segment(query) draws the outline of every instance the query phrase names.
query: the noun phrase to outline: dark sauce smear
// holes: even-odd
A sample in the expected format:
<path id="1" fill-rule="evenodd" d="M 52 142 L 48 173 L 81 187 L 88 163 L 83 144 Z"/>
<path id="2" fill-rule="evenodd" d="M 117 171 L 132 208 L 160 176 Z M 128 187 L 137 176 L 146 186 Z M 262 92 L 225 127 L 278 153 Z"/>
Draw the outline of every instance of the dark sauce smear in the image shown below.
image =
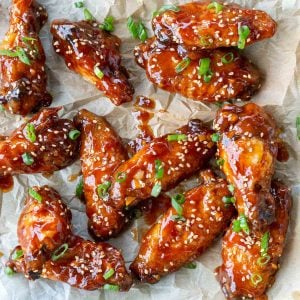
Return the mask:
<path id="1" fill-rule="evenodd" d="M 2 190 L 2 192 L 8 192 L 12 190 L 14 182 L 13 179 L 14 178 L 10 175 L 6 175 L 8 176 L 0 176 L 0 190 Z"/>
<path id="2" fill-rule="evenodd" d="M 146 144 L 152 141 L 154 135 L 152 129 L 148 123 L 153 118 L 154 113 L 147 111 L 155 108 L 155 101 L 151 99 L 144 96 L 137 96 L 136 101 L 134 105 L 133 115 L 138 124 L 139 133 L 137 137 L 133 140 L 128 143 L 128 151 L 130 155 L 134 155 L 138 151 Z"/>

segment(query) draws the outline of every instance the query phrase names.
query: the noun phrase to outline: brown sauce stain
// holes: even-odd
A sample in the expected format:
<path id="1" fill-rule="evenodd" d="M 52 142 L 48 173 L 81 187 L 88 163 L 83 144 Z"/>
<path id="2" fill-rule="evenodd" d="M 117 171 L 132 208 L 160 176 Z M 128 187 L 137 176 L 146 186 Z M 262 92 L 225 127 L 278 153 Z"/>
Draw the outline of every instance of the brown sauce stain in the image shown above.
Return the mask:
<path id="1" fill-rule="evenodd" d="M 13 178 L 11 175 L 6 175 L 8 176 L 0 176 L 0 189 L 5 193 L 11 191 L 13 188 L 14 183 Z"/>

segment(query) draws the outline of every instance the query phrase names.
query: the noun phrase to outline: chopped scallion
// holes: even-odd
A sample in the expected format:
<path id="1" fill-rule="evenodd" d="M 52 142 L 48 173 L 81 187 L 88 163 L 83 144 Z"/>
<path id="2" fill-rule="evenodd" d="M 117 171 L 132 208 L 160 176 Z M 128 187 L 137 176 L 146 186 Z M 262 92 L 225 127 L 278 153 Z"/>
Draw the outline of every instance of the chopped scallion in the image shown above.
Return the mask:
<path id="1" fill-rule="evenodd" d="M 234 59 L 234 54 L 232 52 L 228 52 L 230 53 L 225 54 L 222 58 L 221 60 L 223 64 L 227 64 L 231 63 Z"/>
<path id="2" fill-rule="evenodd" d="M 30 197 L 31 197 L 36 200 L 40 203 L 42 202 L 42 196 L 32 188 L 29 188 L 28 192 Z"/>
<path id="3" fill-rule="evenodd" d="M 252 274 L 251 277 L 251 281 L 254 286 L 256 286 L 261 282 L 262 282 L 263 279 L 262 279 L 261 275 L 257 274 Z"/>
<path id="4" fill-rule="evenodd" d="M 5 267 L 4 271 L 6 275 L 11 276 L 15 274 L 15 271 L 11 268 L 8 266 L 6 267 Z"/>
<path id="5" fill-rule="evenodd" d="M 103 183 L 98 185 L 97 188 L 97 192 L 99 196 L 99 197 L 104 198 L 108 196 L 108 191 L 111 185 L 111 182 L 107 181 L 106 181 Z"/>
<path id="6" fill-rule="evenodd" d="M 25 134 L 26 140 L 27 138 L 30 142 L 34 143 L 36 140 L 36 133 L 34 124 L 30 123 L 28 123 L 25 128 Z"/>
<path id="7" fill-rule="evenodd" d="M 73 130 L 71 130 L 68 135 L 71 140 L 75 140 L 80 136 L 81 132 L 79 130 L 75 129 Z"/>
<path id="8" fill-rule="evenodd" d="M 229 191 L 233 194 L 234 192 L 234 186 L 230 184 L 230 185 L 227 186 Z"/>
<path id="9" fill-rule="evenodd" d="M 219 158 L 216 160 L 216 164 L 219 166 L 223 166 L 225 161 L 223 158 Z"/>
<path id="10" fill-rule="evenodd" d="M 116 177 L 116 181 L 119 183 L 125 182 L 127 176 L 126 172 L 119 172 Z"/>
<path id="11" fill-rule="evenodd" d="M 141 21 L 137 22 L 136 23 L 132 17 L 129 17 L 127 21 L 127 27 L 133 38 L 141 40 L 143 43 L 148 37 L 147 30 Z"/>
<path id="12" fill-rule="evenodd" d="M 178 216 L 182 216 L 183 210 L 182 205 L 185 201 L 185 198 L 183 194 L 177 194 L 171 198 L 171 202 L 172 206 L 176 211 L 178 215 Z"/>
<path id="13" fill-rule="evenodd" d="M 243 25 L 238 28 L 238 36 L 239 34 L 238 47 L 240 49 L 244 49 L 247 41 L 247 39 L 250 33 L 250 30 L 248 26 L 247 25 Z"/>
<path id="14" fill-rule="evenodd" d="M 114 274 L 115 273 L 114 269 L 110 269 L 108 270 L 104 273 L 103 278 L 106 280 L 112 277 Z"/>
<path id="15" fill-rule="evenodd" d="M 152 197 L 158 197 L 160 193 L 162 188 L 161 183 L 157 183 L 159 182 L 155 183 L 152 189 L 151 194 Z"/>
<path id="16" fill-rule="evenodd" d="M 220 139 L 220 134 L 216 133 L 213 133 L 211 136 L 211 140 L 214 142 L 218 142 Z"/>
<path id="17" fill-rule="evenodd" d="M 12 255 L 12 259 L 14 260 L 17 260 L 23 256 L 23 250 L 21 249 L 16 250 Z"/>
<path id="18" fill-rule="evenodd" d="M 300 140 L 300 117 L 299 115 L 296 119 L 296 128 L 298 140 Z"/>
<path id="19" fill-rule="evenodd" d="M 153 13 L 153 17 L 155 17 L 165 12 L 166 11 L 170 10 L 176 12 L 180 11 L 180 8 L 178 6 L 171 4 L 167 5 L 164 5 L 158 10 L 154 12 Z"/>
<path id="20" fill-rule="evenodd" d="M 82 1 L 77 1 L 79 2 L 75 2 L 74 4 L 76 8 L 83 8 L 84 6 L 84 2 Z"/>
<path id="21" fill-rule="evenodd" d="M 178 215 L 173 215 L 171 216 L 171 220 L 172 220 L 176 222 L 180 222 L 179 221 L 185 222 L 187 220 L 183 217 Z"/>
<path id="22" fill-rule="evenodd" d="M 211 62 L 210 58 L 202 58 L 201 60 L 200 58 L 198 72 L 200 76 L 203 76 L 203 78 L 206 83 L 210 82 L 211 78 L 212 78 L 213 74 L 210 67 Z"/>
<path id="23" fill-rule="evenodd" d="M 114 29 L 114 18 L 113 16 L 109 16 L 105 18 L 102 24 L 99 25 L 100 29 L 110 32 L 114 31 L 115 27 Z"/>
<path id="24" fill-rule="evenodd" d="M 171 134 L 167 136 L 167 140 L 170 141 L 186 141 L 187 139 L 187 135 L 185 134 Z"/>
<path id="25" fill-rule="evenodd" d="M 69 247 L 67 243 L 63 243 L 65 244 L 62 244 L 59 248 L 55 250 L 51 257 L 51 259 L 52 261 L 56 261 L 62 257 L 63 257 L 66 252 L 67 251 Z"/>
<path id="26" fill-rule="evenodd" d="M 257 264 L 262 267 L 262 266 L 266 265 L 270 260 L 272 258 L 268 255 L 266 255 L 259 257 L 257 260 Z"/>
<path id="27" fill-rule="evenodd" d="M 222 199 L 223 202 L 228 205 L 228 204 L 232 204 L 235 203 L 235 198 L 231 196 L 224 196 Z"/>
<path id="28" fill-rule="evenodd" d="M 94 21 L 95 19 L 93 15 L 91 13 L 87 8 L 84 8 L 83 14 L 84 13 L 85 20 L 90 21 Z"/>
<path id="29" fill-rule="evenodd" d="M 224 6 L 221 4 L 215 1 L 211 3 L 206 7 L 209 9 L 215 9 L 215 11 L 217 14 L 221 12 L 222 11 Z"/>
<path id="30" fill-rule="evenodd" d="M 189 57 L 184 58 L 178 65 L 177 63 L 177 66 L 175 68 L 175 72 L 177 73 L 181 73 L 182 71 L 188 67 L 191 61 Z"/>
<path id="31" fill-rule="evenodd" d="M 104 290 L 116 291 L 120 291 L 118 290 L 120 289 L 118 285 L 110 284 L 105 284 L 103 287 Z"/>
<path id="32" fill-rule="evenodd" d="M 266 255 L 268 251 L 269 245 L 270 234 L 269 232 L 265 232 L 263 236 L 262 235 L 261 244 L 261 249 L 260 251 L 262 256 Z"/>
<path id="33" fill-rule="evenodd" d="M 78 198 L 81 199 L 83 195 L 83 178 L 81 177 L 76 187 L 76 189 L 75 193 Z"/>
<path id="34" fill-rule="evenodd" d="M 197 264 L 193 262 L 191 262 L 187 263 L 184 267 L 190 269 L 196 269 L 197 265 Z"/>
<path id="35" fill-rule="evenodd" d="M 29 166 L 33 164 L 34 162 L 34 158 L 29 154 L 31 153 L 27 153 L 27 152 L 23 154 L 22 155 L 22 159 L 24 163 L 25 164 Z"/>
<path id="36" fill-rule="evenodd" d="M 94 68 L 94 72 L 96 76 L 100 79 L 102 79 L 104 76 L 104 74 L 98 66 L 95 66 Z"/>
<path id="37" fill-rule="evenodd" d="M 155 178 L 158 179 L 162 179 L 164 174 L 164 168 L 161 161 L 157 159 L 156 161 L 155 159 Z"/>

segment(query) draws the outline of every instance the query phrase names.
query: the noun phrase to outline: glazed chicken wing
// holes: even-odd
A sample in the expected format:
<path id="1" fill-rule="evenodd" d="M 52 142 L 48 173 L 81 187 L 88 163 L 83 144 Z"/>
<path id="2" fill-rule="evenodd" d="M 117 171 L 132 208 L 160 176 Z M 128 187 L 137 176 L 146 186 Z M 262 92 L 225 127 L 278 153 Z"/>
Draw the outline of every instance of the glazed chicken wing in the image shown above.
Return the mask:
<path id="1" fill-rule="evenodd" d="M 265 294 L 268 287 L 273 284 L 275 278 L 275 274 L 279 268 L 279 261 L 282 254 L 289 221 L 289 211 L 291 204 L 291 198 L 288 187 L 275 180 L 272 184 L 271 192 L 275 200 L 276 217 L 274 222 L 263 231 L 251 231 L 249 235 L 243 231 L 237 232 L 232 225 L 226 234 L 223 240 L 222 256 L 223 260 L 223 265 L 216 270 L 217 276 L 223 291 L 227 299 L 238 299 L 243 298 L 266 299 Z"/>
<path id="2" fill-rule="evenodd" d="M 248 9 L 243 8 L 236 4 L 225 4 L 218 1 L 203 1 L 188 3 L 169 10 L 164 11 L 153 18 L 152 24 L 155 35 L 161 42 L 183 44 L 189 48 L 197 47 L 203 49 L 213 49 L 221 47 L 225 47 L 238 46 L 241 50 L 246 46 L 261 40 L 272 37 L 276 30 L 276 22 L 266 13 L 260 10 Z"/>
<path id="3" fill-rule="evenodd" d="M 89 221 L 89 227 L 92 233 L 97 237 L 102 239 L 106 239 L 118 233 L 125 223 L 126 219 L 123 213 L 106 203 L 107 193 L 111 176 L 117 167 L 128 158 L 126 152 L 121 143 L 120 139 L 106 120 L 86 110 L 81 110 L 75 118 L 75 122 L 81 129 L 81 149 L 80 153 L 84 186 L 84 194 L 86 202 L 86 211 Z"/>
<path id="4" fill-rule="evenodd" d="M 46 91 L 47 79 L 45 68 L 45 54 L 40 40 L 38 34 L 41 28 L 47 20 L 47 14 L 45 8 L 33 0 L 14 0 L 10 14 L 10 27 L 4 39 L 0 45 L 0 102 L 4 108 L 16 114 L 25 115 L 33 111 L 37 111 L 41 106 L 50 106 L 52 99 L 51 95 Z"/>
<path id="5" fill-rule="evenodd" d="M 54 20 L 51 26 L 51 32 L 53 36 L 53 46 L 56 52 L 63 57 L 68 68 L 78 73 L 95 85 L 100 90 L 106 94 L 116 106 L 132 100 L 134 90 L 128 80 L 128 75 L 126 69 L 121 64 L 120 48 L 121 40 L 117 37 L 99 28 L 99 24 L 94 21 L 87 21 L 73 22 L 66 20 Z"/>
<path id="6" fill-rule="evenodd" d="M 136 258 L 130 267 L 131 271 L 141 280 L 146 282 L 153 283 L 157 282 L 161 277 L 180 268 L 193 260 L 205 250 L 214 240 L 219 235 L 223 232 L 233 216 L 235 210 L 233 206 L 226 204 L 223 200 L 224 197 L 231 197 L 225 180 L 215 178 L 211 171 L 203 171 L 204 184 L 190 190 L 183 195 L 182 214 L 179 219 L 178 212 L 174 207 L 167 210 L 157 223 L 152 226 L 143 238 L 140 249 Z"/>
<path id="7" fill-rule="evenodd" d="M 61 169 L 71 164 L 76 158 L 78 154 L 78 140 L 71 135 L 77 131 L 72 121 L 65 119 L 60 119 L 57 114 L 60 108 L 47 108 L 36 114 L 27 122 L 14 131 L 10 136 L 5 139 L 0 141 L 0 181 L 6 177 L 17 174 L 48 173 Z"/>
<path id="8" fill-rule="evenodd" d="M 170 92 L 178 93 L 184 96 L 198 101 L 215 102 L 222 102 L 234 98 L 238 98 L 244 100 L 249 100 L 251 96 L 257 92 L 261 85 L 261 78 L 259 72 L 254 65 L 252 65 L 246 57 L 240 55 L 238 51 L 232 48 L 211 50 L 187 51 L 180 46 L 172 45 L 164 45 L 154 38 L 152 38 L 136 47 L 134 52 L 137 63 L 146 70 L 146 73 L 149 80 L 159 87 Z"/>
<path id="9" fill-rule="evenodd" d="M 266 225 L 273 222 L 275 214 L 275 206 L 274 199 L 270 192 L 271 181 L 274 171 L 274 165 L 278 150 L 279 139 L 278 136 L 279 131 L 272 117 L 265 112 L 264 109 L 253 103 L 249 103 L 241 107 L 230 105 L 224 107 L 218 111 L 214 124 L 214 128 L 219 132 L 220 136 L 218 144 L 218 154 L 223 164 L 221 167 L 226 176 L 229 183 L 233 185 L 236 204 L 239 214 L 244 216 L 250 221 L 251 225 L 257 228 L 261 228 Z"/>
<path id="10" fill-rule="evenodd" d="M 173 187 L 180 181 L 190 176 L 200 169 L 204 167 L 209 160 L 215 153 L 215 146 L 211 139 L 213 131 L 208 128 L 199 120 L 191 120 L 188 124 L 179 129 L 173 134 L 168 134 L 164 136 L 156 138 L 151 142 L 147 144 L 131 158 L 117 168 L 112 177 L 109 200 L 107 201 L 115 207 L 121 209 L 135 205 L 141 200 L 150 198 L 151 196 L 156 197 L 160 194 L 160 191 L 165 191 Z"/>
<path id="11" fill-rule="evenodd" d="M 12 253 L 7 264 L 14 271 L 24 273 L 27 278 L 34 279 L 41 277 L 53 280 L 66 282 L 72 286 L 88 290 L 94 290 L 102 287 L 117 290 L 128 290 L 132 284 L 132 280 L 125 267 L 124 261 L 119 251 L 113 247 L 106 243 L 95 243 L 81 238 L 72 234 L 71 229 L 71 212 L 62 201 L 58 193 L 50 187 L 45 186 L 41 187 L 35 187 L 29 190 L 30 197 L 27 198 L 25 206 L 20 216 L 18 224 L 18 236 L 20 244 Z"/>

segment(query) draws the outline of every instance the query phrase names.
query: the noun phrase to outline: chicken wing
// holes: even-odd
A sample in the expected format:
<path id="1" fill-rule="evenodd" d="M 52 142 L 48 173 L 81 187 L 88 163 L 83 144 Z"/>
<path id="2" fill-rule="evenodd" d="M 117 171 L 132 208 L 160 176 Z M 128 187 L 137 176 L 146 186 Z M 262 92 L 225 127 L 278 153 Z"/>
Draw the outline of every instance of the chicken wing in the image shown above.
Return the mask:
<path id="1" fill-rule="evenodd" d="M 52 101 L 52 96 L 46 91 L 47 82 L 47 78 L 45 70 L 45 54 L 40 40 L 38 34 L 41 28 L 47 20 L 47 13 L 43 6 L 32 0 L 13 0 L 13 5 L 10 14 L 10 27 L 4 39 L 0 45 L 0 102 L 4 108 L 16 114 L 25 115 L 33 111 L 37 111 L 41 106 L 49 106 Z"/>
<path id="2" fill-rule="evenodd" d="M 219 102 L 226 101 L 233 98 L 238 98 L 244 100 L 249 100 L 251 96 L 257 92 L 261 85 L 261 78 L 259 72 L 255 66 L 250 63 L 248 59 L 243 56 L 236 50 L 232 48 L 211 50 L 187 51 L 183 47 L 174 45 L 171 46 L 162 44 L 157 40 L 152 38 L 136 47 L 134 52 L 137 63 L 146 70 L 147 78 L 160 88 L 172 92 L 178 93 L 184 96 L 198 101 L 215 102 Z"/>
<path id="3" fill-rule="evenodd" d="M 84 109 L 78 113 L 74 121 L 81 130 L 81 148 L 80 152 L 82 169 L 84 186 L 84 192 L 86 203 L 86 211 L 89 221 L 89 227 L 91 231 L 97 238 L 106 239 L 117 234 L 124 225 L 126 218 L 122 211 L 116 209 L 106 203 L 106 190 L 110 187 L 106 184 L 111 181 L 111 176 L 118 166 L 128 158 L 127 153 L 123 147 L 120 139 L 106 120 Z"/>
<path id="4" fill-rule="evenodd" d="M 110 98 L 115 105 L 119 105 L 125 102 L 131 101 L 133 96 L 134 90 L 128 80 L 128 75 L 126 69 L 121 64 L 120 48 L 121 40 L 117 37 L 99 28 L 98 24 L 94 21 L 87 21 L 73 22 L 66 20 L 54 20 L 51 26 L 51 32 L 53 36 L 53 46 L 56 52 L 63 57 L 68 68 L 80 74 L 86 79 L 95 85 L 100 90 L 104 92 L 106 96 Z"/>
<path id="5" fill-rule="evenodd" d="M 223 261 L 223 265 L 216 269 L 217 276 L 223 291 L 227 299 L 238 299 L 246 297 L 248 298 L 263 299 L 266 291 L 273 283 L 275 279 L 275 274 L 279 268 L 279 261 L 282 254 L 289 221 L 289 212 L 291 204 L 291 198 L 288 187 L 277 181 L 273 181 L 271 192 L 275 200 L 276 217 L 274 222 L 263 231 L 251 231 L 249 235 L 242 231 L 238 232 L 232 227 L 228 230 L 223 240 L 222 255 Z"/>
<path id="6" fill-rule="evenodd" d="M 224 197 L 231 197 L 225 180 L 215 178 L 211 170 L 203 172 L 204 183 L 199 186 L 190 190 L 183 195 L 182 213 L 178 221 L 178 208 L 174 207 L 169 209 L 149 230 L 143 238 L 139 252 L 137 256 L 130 267 L 131 271 L 141 280 L 146 282 L 153 283 L 157 282 L 161 277 L 180 268 L 193 260 L 205 250 L 214 240 L 218 236 L 224 231 L 233 216 L 235 210 L 233 206 L 226 204 L 223 200 Z"/>
<path id="7" fill-rule="evenodd" d="M 7 176 L 24 173 L 28 174 L 37 173 L 49 173 L 63 168 L 71 164 L 76 158 L 78 154 L 78 147 L 79 143 L 75 134 L 73 137 L 72 133 L 79 133 L 76 129 L 72 121 L 65 119 L 60 119 L 56 113 L 61 109 L 59 108 L 47 108 L 34 115 L 29 121 L 25 123 L 17 129 L 8 137 L 0 142 L 0 181 Z"/>
<path id="8" fill-rule="evenodd" d="M 266 13 L 260 10 L 248 9 L 243 8 L 236 4 L 223 3 L 215 1 L 206 1 L 188 3 L 163 12 L 154 17 L 152 21 L 152 26 L 156 37 L 162 42 L 182 44 L 190 48 L 197 47 L 203 49 L 213 49 L 221 47 L 226 47 L 237 46 L 241 49 L 251 44 L 273 36 L 276 30 L 276 22 Z"/>
<path id="9" fill-rule="evenodd" d="M 204 167 L 209 160 L 214 154 L 216 149 L 214 142 L 210 139 L 213 131 L 208 128 L 199 120 L 191 120 L 188 124 L 179 129 L 173 134 L 168 134 L 164 136 L 156 138 L 151 142 L 147 144 L 131 158 L 117 168 L 112 177 L 110 192 L 107 202 L 112 204 L 115 208 L 122 209 L 135 205 L 141 200 L 150 198 L 151 196 L 156 197 L 163 191 L 167 190 L 173 187 L 180 181 L 190 176 L 200 169 Z"/>
<path id="10" fill-rule="evenodd" d="M 226 176 L 229 183 L 233 185 L 236 204 L 239 214 L 245 216 L 250 222 L 253 227 L 260 228 L 273 222 L 275 215 L 275 206 L 274 199 L 270 192 L 271 181 L 274 171 L 274 164 L 278 152 L 279 136 L 278 138 L 279 131 L 272 117 L 265 112 L 264 109 L 253 103 L 249 103 L 241 107 L 230 105 L 224 107 L 218 111 L 214 124 L 214 128 L 219 132 L 218 153 L 219 157 L 223 164 L 221 167 Z"/>
<path id="11" fill-rule="evenodd" d="M 53 280 L 66 282 L 72 286 L 88 290 L 94 290 L 102 287 L 117 290 L 128 290 L 132 284 L 132 280 L 125 267 L 124 261 L 119 251 L 113 247 L 106 243 L 95 243 L 81 238 L 72 234 L 71 229 L 71 212 L 62 201 L 58 193 L 50 187 L 45 186 L 41 187 L 34 187 L 28 191 L 30 196 L 28 197 L 23 211 L 20 216 L 18 224 L 18 236 L 20 244 L 12 253 L 6 265 L 15 271 L 24 273 L 27 278 L 34 279 L 41 277 Z"/>

